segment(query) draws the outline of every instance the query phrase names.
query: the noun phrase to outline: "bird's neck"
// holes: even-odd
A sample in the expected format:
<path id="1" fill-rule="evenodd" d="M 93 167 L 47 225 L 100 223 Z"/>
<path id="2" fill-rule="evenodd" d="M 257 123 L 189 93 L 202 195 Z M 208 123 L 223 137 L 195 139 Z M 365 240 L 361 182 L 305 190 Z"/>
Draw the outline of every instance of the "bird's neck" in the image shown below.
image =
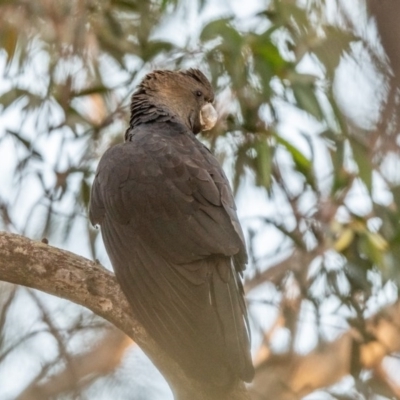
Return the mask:
<path id="1" fill-rule="evenodd" d="M 137 93 L 132 96 L 131 107 L 131 115 L 128 129 L 125 133 L 125 140 L 128 140 L 137 126 L 151 123 L 164 122 L 169 122 L 178 123 L 186 126 L 190 131 L 190 127 L 183 121 L 181 121 L 181 118 L 170 110 L 160 102 L 146 94 L 141 93 Z"/>

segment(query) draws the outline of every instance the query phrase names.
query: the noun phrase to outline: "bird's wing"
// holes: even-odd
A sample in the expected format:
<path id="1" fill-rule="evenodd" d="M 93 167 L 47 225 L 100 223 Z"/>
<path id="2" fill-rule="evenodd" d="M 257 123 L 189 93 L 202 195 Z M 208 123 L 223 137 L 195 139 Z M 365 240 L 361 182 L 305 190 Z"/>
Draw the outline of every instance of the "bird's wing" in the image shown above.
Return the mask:
<path id="1" fill-rule="evenodd" d="M 225 368 L 248 380 L 252 370 L 248 352 L 249 340 L 245 321 L 246 313 L 240 279 L 231 262 L 234 256 L 239 266 L 243 266 L 246 258 L 242 232 L 236 214 L 233 198 L 226 178 L 218 163 L 205 147 L 179 125 L 165 123 L 144 125 L 132 137 L 132 141 L 113 147 L 107 151 L 100 162 L 92 190 L 90 216 L 92 223 L 101 225 L 104 242 L 119 281 L 132 306 L 144 325 L 158 341 L 171 349 L 177 359 L 198 375 L 213 376 L 220 381 L 226 379 L 221 376 Z M 227 364 L 237 363 L 236 368 Z"/>
<path id="2" fill-rule="evenodd" d="M 236 213 L 236 208 L 228 182 L 220 166 L 212 154 L 195 138 L 176 130 L 168 134 L 157 132 L 161 129 L 167 130 L 180 125 L 168 124 L 153 124 L 144 126 L 134 137 L 134 141 L 115 146 L 105 153 L 99 165 L 92 191 L 90 214 L 92 223 L 100 224 L 106 211 L 115 222 L 134 226 L 135 234 L 147 239 L 165 258 L 177 264 L 195 261 L 214 254 L 230 256 L 239 255 L 243 265 L 246 261 L 243 234 Z"/>

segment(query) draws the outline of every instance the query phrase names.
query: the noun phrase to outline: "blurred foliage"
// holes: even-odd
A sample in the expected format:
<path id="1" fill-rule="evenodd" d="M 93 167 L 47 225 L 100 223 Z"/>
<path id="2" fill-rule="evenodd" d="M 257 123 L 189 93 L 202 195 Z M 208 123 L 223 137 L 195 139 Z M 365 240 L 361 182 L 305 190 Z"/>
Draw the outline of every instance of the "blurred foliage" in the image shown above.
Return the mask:
<path id="1" fill-rule="evenodd" d="M 97 232 L 89 226 L 86 215 L 91 183 L 98 158 L 106 147 L 121 140 L 128 120 L 129 97 L 142 76 L 153 68 L 176 68 L 199 67 L 209 75 L 218 95 L 218 106 L 221 117 L 216 127 L 203 138 L 215 152 L 232 165 L 232 181 L 236 193 L 253 185 L 265 195 L 265 211 L 260 204 L 260 216 L 244 223 L 249 232 L 251 260 L 246 286 L 253 290 L 269 280 L 276 288 L 270 293 L 261 292 L 259 302 L 276 302 L 290 338 L 287 350 L 292 350 L 299 337 L 304 304 L 311 304 L 317 320 L 318 340 L 325 340 L 321 318 L 327 299 L 337 304 L 343 320 L 364 334 L 363 324 L 371 304 L 380 304 L 378 298 L 390 289 L 396 298 L 399 281 L 400 237 L 400 181 L 397 173 L 399 162 L 399 138 L 391 122 L 394 116 L 385 112 L 385 87 L 372 86 L 383 100 L 375 104 L 379 117 L 367 125 L 351 117 L 339 102 L 335 87 L 338 71 L 349 58 L 358 62 L 359 48 L 370 54 L 381 82 L 388 82 L 388 74 L 379 55 L 337 2 L 280 0 L 267 1 L 265 7 L 245 25 L 236 14 L 210 21 L 200 17 L 211 0 L 190 4 L 184 1 L 96 0 L 11 1 L 0 0 L 0 63 L 3 73 L 0 89 L 0 114 L 4 129 L 0 133 L 0 148 L 7 145 L 16 160 L 10 173 L 13 191 L 0 191 L 0 218 L 3 228 L 39 238 L 45 236 L 58 243 L 76 239 L 74 228 L 78 223 L 85 227 L 92 256 L 96 258 L 100 244 Z M 191 7 L 195 7 L 202 26 L 182 45 L 162 32 L 168 23 L 177 24 L 176 36 L 187 35 L 182 27 Z M 377 380 L 363 378 L 360 371 L 354 377 L 358 394 L 372 390 Z M 300 121 L 292 136 L 281 126 L 288 118 Z M 269 271 L 283 259 L 288 261 L 272 279 Z M 271 249 L 267 235 L 275 236 L 279 243 Z M 328 3 L 336 5 L 335 13 L 328 10 Z M 28 199 L 29 209 L 21 212 Z"/>

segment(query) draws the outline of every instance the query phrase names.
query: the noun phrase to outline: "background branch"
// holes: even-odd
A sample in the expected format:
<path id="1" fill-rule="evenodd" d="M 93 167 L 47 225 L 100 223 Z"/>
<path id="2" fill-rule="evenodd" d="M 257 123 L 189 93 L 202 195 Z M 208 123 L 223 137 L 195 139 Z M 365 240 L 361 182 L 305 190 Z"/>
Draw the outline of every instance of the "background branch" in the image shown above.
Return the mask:
<path id="1" fill-rule="evenodd" d="M 368 335 L 368 339 L 362 336 L 356 329 L 352 328 L 333 342 L 323 343 L 315 350 L 306 355 L 289 354 L 269 357 L 257 367 L 257 371 L 252 392 L 253 400 L 265 399 L 265 393 L 271 394 L 271 398 L 283 400 L 293 400 L 302 398 L 316 390 L 328 387 L 338 382 L 346 376 L 357 373 L 362 369 L 369 369 L 381 375 L 383 370 L 382 362 L 385 357 L 400 351 L 400 327 L 398 323 L 400 319 L 400 303 L 399 301 L 385 308 L 376 315 L 366 321 L 366 331 Z M 394 383 L 387 377 L 388 384 L 392 390 L 398 390 Z"/>
<path id="2" fill-rule="evenodd" d="M 106 376 L 111 373 L 120 365 L 122 356 L 128 348 L 132 345 L 132 341 L 124 334 L 120 331 L 115 329 L 108 329 L 103 336 L 89 351 L 69 357 L 68 364 L 62 369 L 49 377 L 43 381 L 34 379 L 15 400 L 40 400 L 52 398 L 60 394 L 73 391 L 78 391 L 89 385 L 101 376 Z"/>

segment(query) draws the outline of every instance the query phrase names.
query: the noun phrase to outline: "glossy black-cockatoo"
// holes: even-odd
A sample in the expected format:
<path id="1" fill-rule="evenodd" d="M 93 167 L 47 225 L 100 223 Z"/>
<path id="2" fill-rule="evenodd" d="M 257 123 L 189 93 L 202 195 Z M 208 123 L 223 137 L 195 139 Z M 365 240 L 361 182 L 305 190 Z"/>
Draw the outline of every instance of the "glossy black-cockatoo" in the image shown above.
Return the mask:
<path id="1" fill-rule="evenodd" d="M 218 118 L 213 106 L 214 94 L 211 85 L 203 73 L 196 69 L 178 72 L 158 70 L 146 75 L 131 99 L 131 116 L 124 142 L 107 150 L 100 161 L 92 188 L 90 206 L 90 221 L 101 226 L 102 237 L 117 278 L 138 320 L 161 347 L 193 378 L 213 385 L 224 386 L 236 380 L 252 381 L 254 373 L 250 352 L 249 328 L 241 278 L 246 262 L 245 243 L 229 183 L 218 161 L 196 137 L 199 132 L 212 128 Z"/>

